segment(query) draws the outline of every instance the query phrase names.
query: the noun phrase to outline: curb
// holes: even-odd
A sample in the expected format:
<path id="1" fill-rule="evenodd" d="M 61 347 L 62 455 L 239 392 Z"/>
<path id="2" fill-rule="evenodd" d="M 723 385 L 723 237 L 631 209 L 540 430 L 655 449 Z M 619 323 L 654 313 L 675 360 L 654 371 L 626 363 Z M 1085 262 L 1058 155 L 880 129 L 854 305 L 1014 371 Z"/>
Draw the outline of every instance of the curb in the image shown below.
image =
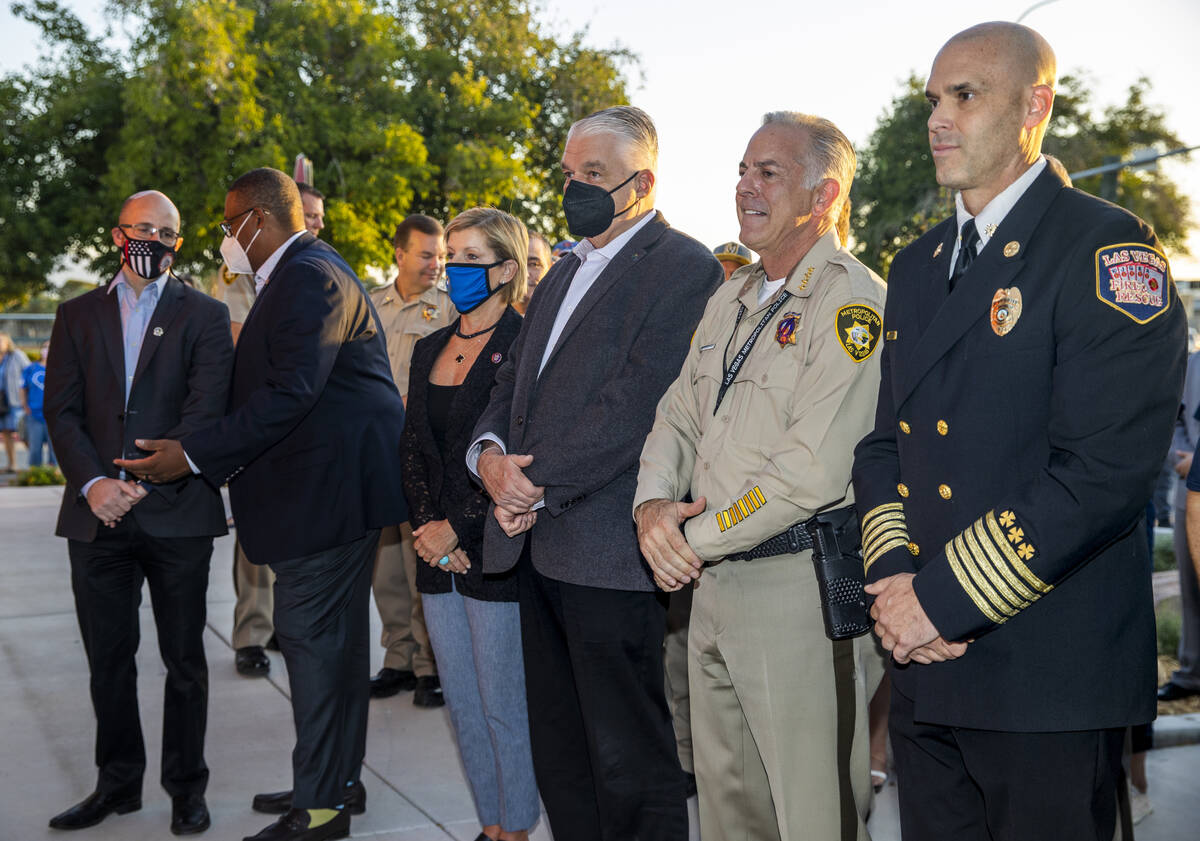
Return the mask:
<path id="1" fill-rule="evenodd" d="M 1155 749 L 1200 744 L 1200 713 L 1183 714 L 1159 716 L 1153 726 L 1153 744 Z"/>

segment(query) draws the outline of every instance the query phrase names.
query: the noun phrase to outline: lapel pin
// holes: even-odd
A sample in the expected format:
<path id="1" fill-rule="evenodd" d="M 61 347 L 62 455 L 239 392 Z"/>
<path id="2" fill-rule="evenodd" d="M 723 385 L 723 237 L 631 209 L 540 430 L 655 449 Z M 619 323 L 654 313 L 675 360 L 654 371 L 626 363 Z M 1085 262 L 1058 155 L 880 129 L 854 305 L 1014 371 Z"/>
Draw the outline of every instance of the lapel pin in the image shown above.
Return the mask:
<path id="1" fill-rule="evenodd" d="M 503 357 L 502 353 L 498 352 L 494 352 L 491 357 L 491 362 L 494 364 L 498 364 L 502 361 Z"/>
<path id="2" fill-rule="evenodd" d="M 933 252 L 932 257 L 936 258 L 942 253 L 943 249 L 943 244 L 939 243 Z"/>
<path id="3" fill-rule="evenodd" d="M 987 236 L 990 238 L 994 235 L 998 227 L 996 223 L 993 223 L 985 225 L 984 230 Z"/>
<path id="4" fill-rule="evenodd" d="M 163 327 L 155 327 L 153 330 L 153 335 L 156 337 L 161 337 L 164 333 Z"/>
<path id="5" fill-rule="evenodd" d="M 1020 249 L 1020 244 L 1016 241 L 1010 241 L 1005 246 L 1003 250 L 1004 256 L 1010 258 L 1016 256 Z"/>

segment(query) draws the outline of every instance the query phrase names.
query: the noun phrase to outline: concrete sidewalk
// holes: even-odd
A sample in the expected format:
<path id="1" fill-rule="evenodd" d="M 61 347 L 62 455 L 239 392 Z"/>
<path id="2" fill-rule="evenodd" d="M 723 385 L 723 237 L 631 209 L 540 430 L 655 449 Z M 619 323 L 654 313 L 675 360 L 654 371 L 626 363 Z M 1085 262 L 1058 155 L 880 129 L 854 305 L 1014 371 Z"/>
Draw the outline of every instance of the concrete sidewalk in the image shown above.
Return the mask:
<path id="1" fill-rule="evenodd" d="M 0 729 L 4 759 L 0 766 L 0 841 L 63 839 L 67 835 L 47 829 L 48 818 L 87 795 L 95 783 L 93 756 L 94 721 L 88 697 L 88 674 L 74 613 L 65 541 L 52 535 L 62 488 L 0 488 Z M 210 709 L 206 756 L 212 773 L 207 797 L 214 824 L 203 838 L 237 840 L 266 826 L 272 819 L 250 810 L 253 793 L 289 788 L 293 731 L 283 660 L 274 652 L 270 679 L 245 679 L 236 674 L 229 642 L 234 600 L 231 575 L 232 537 L 217 540 L 210 579 L 206 641 L 210 673 Z M 389 841 L 472 841 L 480 831 L 444 710 L 415 709 L 409 692 L 392 698 L 372 701 L 364 781 L 369 796 L 367 813 L 352 820 L 353 836 Z M 90 841 L 154 841 L 169 839 L 170 800 L 157 784 L 164 668 L 158 656 L 148 597 L 143 597 L 139 695 L 149 763 L 141 812 L 110 818 L 76 837 Z M 1195 792 L 1200 773 L 1200 744 L 1152 751 L 1147 763 L 1155 812 L 1136 828 L 1138 841 L 1183 841 L 1200 836 L 1200 803 Z M 895 784 L 891 784 L 877 800 L 870 826 L 875 841 L 899 841 Z M 1172 740 L 1185 741 L 1200 725 L 1199 721 L 1173 723 Z M 538 841 L 551 839 L 544 819 L 531 836 Z M 373 670 L 380 666 L 383 650 L 373 645 Z M 379 621 L 373 614 L 373 640 L 379 639 Z M 699 838 L 692 800 L 693 838 Z"/>

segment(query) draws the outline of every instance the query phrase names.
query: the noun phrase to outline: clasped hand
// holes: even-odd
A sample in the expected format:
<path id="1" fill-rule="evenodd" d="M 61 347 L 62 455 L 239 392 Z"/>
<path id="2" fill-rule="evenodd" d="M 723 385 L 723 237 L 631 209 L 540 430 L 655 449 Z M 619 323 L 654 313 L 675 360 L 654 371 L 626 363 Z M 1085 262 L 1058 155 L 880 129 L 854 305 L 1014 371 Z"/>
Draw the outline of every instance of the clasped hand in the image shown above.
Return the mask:
<path id="1" fill-rule="evenodd" d="M 881 579 L 865 587 L 867 593 L 876 596 L 870 615 L 876 620 L 875 631 L 885 649 L 891 652 L 896 662 L 902 664 L 912 661 L 924 664 L 955 659 L 966 652 L 967 642 L 951 643 L 944 640 L 925 612 L 916 595 L 912 582 L 915 576 L 910 573 L 901 573 Z"/>
<path id="2" fill-rule="evenodd" d="M 132 508 L 136 503 L 146 496 L 146 490 L 136 483 L 128 480 L 100 478 L 88 490 L 86 499 L 94 515 L 110 528 L 114 527 Z"/>
<path id="3" fill-rule="evenodd" d="M 650 567 L 658 587 L 667 592 L 672 592 L 699 578 L 703 563 L 687 542 L 681 527 L 686 520 L 703 513 L 706 507 L 706 499 L 702 497 L 690 503 L 675 502 L 667 499 L 653 499 L 639 504 L 634 515 L 640 548 Z"/>
<path id="4" fill-rule="evenodd" d="M 455 573 L 465 573 L 471 565 L 466 555 L 459 546 L 459 540 L 453 528 L 446 519 L 429 521 L 413 531 L 415 549 L 422 560 L 432 567 Z M 448 558 L 448 563 L 440 564 L 441 558 Z"/>
<path id="5" fill-rule="evenodd" d="M 513 537 L 531 528 L 536 521 L 537 513 L 531 510 L 533 505 L 544 498 L 545 487 L 534 485 L 522 471 L 533 462 L 533 455 L 505 455 L 495 448 L 488 448 L 483 451 L 478 459 L 477 470 L 485 489 L 495 504 L 494 515 L 501 528 L 509 537 Z"/>

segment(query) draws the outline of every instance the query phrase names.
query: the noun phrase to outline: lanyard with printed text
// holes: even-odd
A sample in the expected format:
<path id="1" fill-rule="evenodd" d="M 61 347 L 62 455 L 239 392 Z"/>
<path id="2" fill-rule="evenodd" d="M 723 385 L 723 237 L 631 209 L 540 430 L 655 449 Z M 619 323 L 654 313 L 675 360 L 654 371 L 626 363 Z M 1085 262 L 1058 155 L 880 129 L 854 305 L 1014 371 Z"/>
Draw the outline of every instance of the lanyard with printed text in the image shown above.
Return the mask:
<path id="1" fill-rule="evenodd" d="M 714 417 L 726 392 L 754 346 L 764 328 L 792 295 L 785 290 L 767 311 L 725 371 L 718 393 L 713 412 Z M 739 309 L 733 331 L 729 339 L 730 343 L 747 310 L 746 306 L 742 304 Z M 728 341 L 725 351 L 727 355 L 728 347 Z"/>

